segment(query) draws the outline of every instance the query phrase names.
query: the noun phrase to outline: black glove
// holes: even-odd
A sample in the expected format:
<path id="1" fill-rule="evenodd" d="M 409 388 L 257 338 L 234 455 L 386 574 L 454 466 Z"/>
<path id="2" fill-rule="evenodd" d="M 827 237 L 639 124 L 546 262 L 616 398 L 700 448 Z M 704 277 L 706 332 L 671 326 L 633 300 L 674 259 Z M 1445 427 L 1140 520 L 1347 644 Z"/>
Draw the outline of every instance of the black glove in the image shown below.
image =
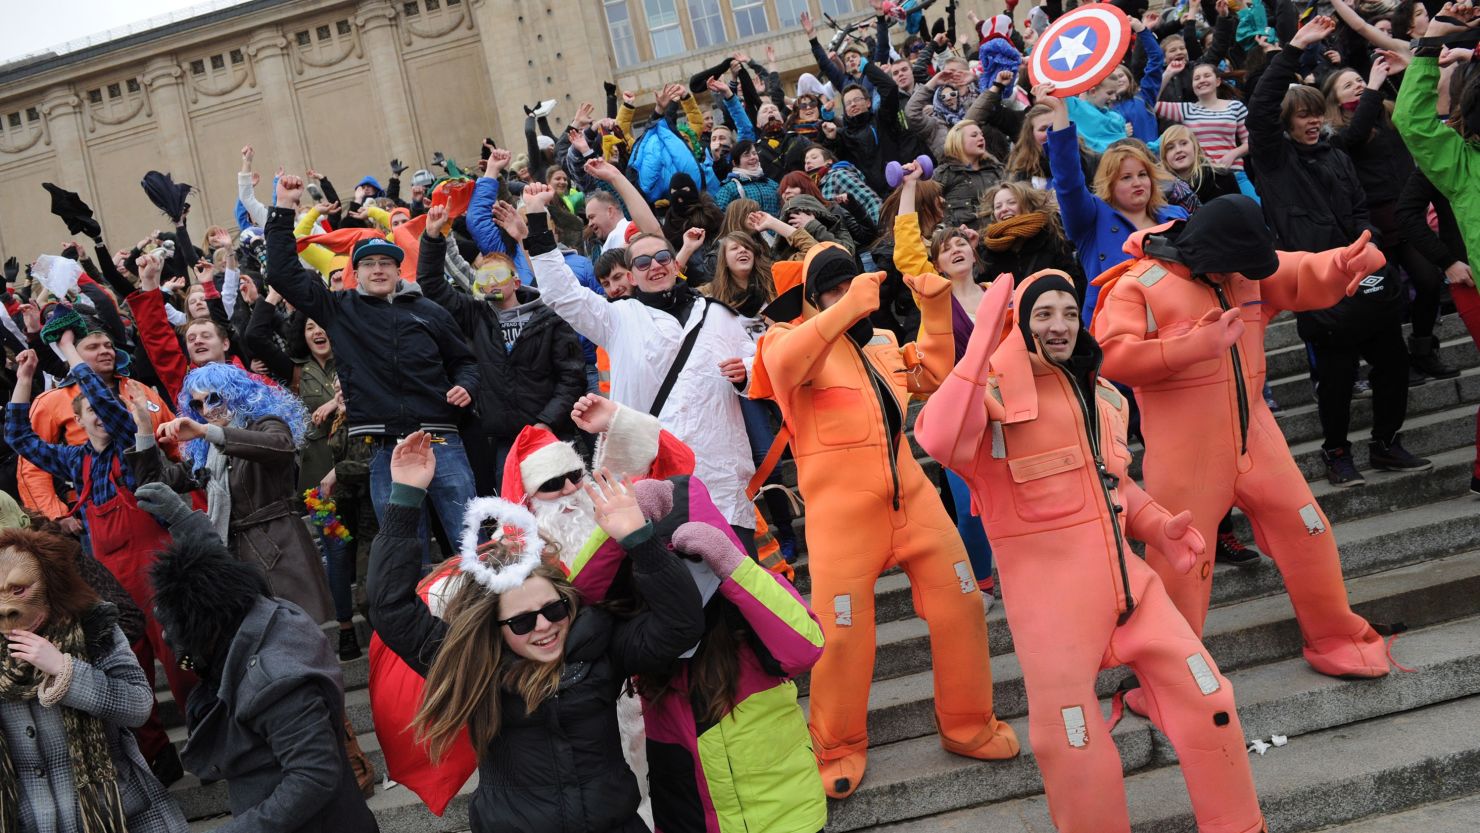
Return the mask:
<path id="1" fill-rule="evenodd" d="M 445 168 L 446 166 L 446 159 L 444 155 L 441 151 L 435 151 L 433 155 L 433 164 L 437 166 Z"/>
<path id="2" fill-rule="evenodd" d="M 393 174 L 398 178 L 402 172 L 408 167 L 397 158 L 393 158 L 390 162 L 390 168 Z"/>
<path id="3" fill-rule="evenodd" d="M 135 489 L 134 494 L 139 507 L 157 518 L 168 526 L 172 526 L 188 517 L 193 510 L 189 504 L 177 493 L 167 485 L 155 482 L 142 485 Z"/>
<path id="4" fill-rule="evenodd" d="M 14 283 L 19 274 L 20 268 L 17 258 L 11 255 L 4 263 L 4 283 L 7 285 Z"/>

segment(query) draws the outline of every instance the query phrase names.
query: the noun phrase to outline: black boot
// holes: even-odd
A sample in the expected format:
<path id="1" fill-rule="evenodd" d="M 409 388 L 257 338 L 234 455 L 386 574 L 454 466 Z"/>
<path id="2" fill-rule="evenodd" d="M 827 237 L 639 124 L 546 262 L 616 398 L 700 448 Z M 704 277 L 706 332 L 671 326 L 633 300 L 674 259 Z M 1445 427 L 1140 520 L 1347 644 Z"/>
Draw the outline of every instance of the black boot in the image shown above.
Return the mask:
<path id="1" fill-rule="evenodd" d="M 1454 378 L 1460 374 L 1459 370 L 1443 363 L 1439 355 L 1439 343 L 1437 337 L 1431 336 L 1410 336 L 1408 342 L 1410 369 L 1431 378 L 1440 379 Z"/>
<path id="2" fill-rule="evenodd" d="M 350 661 L 358 659 L 362 656 L 361 648 L 358 644 L 355 628 L 340 628 L 338 654 L 341 661 Z"/>

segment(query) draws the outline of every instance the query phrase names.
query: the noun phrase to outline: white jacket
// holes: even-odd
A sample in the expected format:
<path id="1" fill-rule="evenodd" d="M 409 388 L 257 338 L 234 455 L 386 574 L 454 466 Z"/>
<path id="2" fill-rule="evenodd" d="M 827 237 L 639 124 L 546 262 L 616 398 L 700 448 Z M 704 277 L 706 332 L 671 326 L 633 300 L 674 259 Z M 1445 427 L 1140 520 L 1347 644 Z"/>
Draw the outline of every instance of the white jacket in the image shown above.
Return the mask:
<path id="1" fill-rule="evenodd" d="M 696 455 L 696 473 L 706 484 L 716 505 L 732 525 L 747 528 L 755 527 L 755 511 L 744 490 L 755 469 L 735 387 L 720 373 L 718 365 L 726 359 L 742 357 L 749 372 L 756 350 L 740 318 L 723 306 L 711 302 L 701 332 L 659 416 L 661 425 L 690 446 Z M 612 400 L 645 413 L 649 410 L 688 331 L 698 324 L 706 302 L 696 302 L 683 325 L 670 315 L 630 298 L 609 302 L 580 284 L 557 249 L 531 258 L 542 300 L 583 336 L 605 349 L 611 362 Z"/>

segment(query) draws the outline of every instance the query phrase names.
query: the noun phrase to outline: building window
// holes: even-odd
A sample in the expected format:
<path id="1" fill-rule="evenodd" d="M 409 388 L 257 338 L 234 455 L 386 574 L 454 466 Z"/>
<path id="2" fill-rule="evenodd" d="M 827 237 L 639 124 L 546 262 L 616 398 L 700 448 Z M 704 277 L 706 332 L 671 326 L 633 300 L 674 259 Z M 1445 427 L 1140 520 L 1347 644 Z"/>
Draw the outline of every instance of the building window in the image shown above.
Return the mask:
<path id="1" fill-rule="evenodd" d="M 346 36 L 351 34 L 351 26 L 348 20 L 340 20 L 336 22 L 336 30 L 339 35 Z"/>
<path id="2" fill-rule="evenodd" d="M 439 9 L 440 5 L 439 0 L 425 0 L 426 9 L 429 11 L 434 11 Z"/>
<path id="3" fill-rule="evenodd" d="M 218 54 L 210 57 L 211 68 L 214 70 L 219 70 L 224 69 L 225 65 L 224 55 Z"/>
<path id="4" fill-rule="evenodd" d="M 682 53 L 685 49 L 683 33 L 679 25 L 679 21 L 676 0 L 644 0 L 644 7 L 654 55 L 655 59 L 661 59 Z"/>
<path id="5" fill-rule="evenodd" d="M 420 9 L 416 2 L 407 2 L 403 4 L 403 14 L 407 17 L 413 17 L 419 15 Z"/>
<path id="6" fill-rule="evenodd" d="M 190 64 L 190 70 L 193 75 L 201 75 L 205 73 L 205 65 L 203 59 L 192 60 Z"/>
<path id="7" fill-rule="evenodd" d="M 768 32 L 768 24 L 763 0 L 733 0 L 732 4 L 737 31 L 737 37 L 743 39 Z"/>
<path id="8" fill-rule="evenodd" d="M 117 98 L 121 96 L 121 87 L 117 82 L 107 86 L 108 98 Z"/>
<path id="9" fill-rule="evenodd" d="M 38 109 L 34 107 L 26 109 L 26 115 L 27 121 L 32 122 L 39 121 L 40 117 Z"/>
<path id="10" fill-rule="evenodd" d="M 329 27 L 326 25 L 316 27 L 315 32 L 315 36 L 320 41 L 324 41 L 329 39 L 331 34 Z"/>
<path id="11" fill-rule="evenodd" d="M 835 16 L 850 14 L 855 10 L 854 0 L 820 0 L 821 6 L 823 13 Z"/>
<path id="12" fill-rule="evenodd" d="M 103 99 L 101 89 L 94 89 L 89 91 L 87 95 L 89 103 L 94 105 L 101 104 Z"/>
<path id="13" fill-rule="evenodd" d="M 627 0 L 607 0 L 604 4 L 610 38 L 618 67 L 626 67 L 638 63 L 638 55 Z"/>
<path id="14" fill-rule="evenodd" d="M 776 0 L 776 5 L 779 26 L 784 29 L 800 26 L 800 14 L 808 10 L 808 0 Z"/>
<path id="15" fill-rule="evenodd" d="M 126 88 L 129 93 L 138 93 L 140 90 L 139 80 L 132 78 L 126 80 Z"/>
<path id="16" fill-rule="evenodd" d="M 696 48 L 703 49 L 723 44 L 726 39 L 723 20 L 718 0 L 688 0 L 688 9 L 695 41 Z"/>
<path id="17" fill-rule="evenodd" d="M 243 53 L 238 49 L 234 49 L 229 52 L 230 61 L 232 65 L 241 65 L 244 61 Z"/>
<path id="18" fill-rule="evenodd" d="M 310 33 L 306 31 L 301 31 L 296 34 L 295 39 L 298 46 L 303 47 L 308 47 L 311 43 Z"/>
<path id="19" fill-rule="evenodd" d="M 459 4 L 461 0 L 445 0 L 445 4 L 448 6 L 455 6 Z"/>
<path id="20" fill-rule="evenodd" d="M 20 128 L 22 125 L 21 116 L 19 112 L 9 114 L 8 121 L 11 128 Z"/>

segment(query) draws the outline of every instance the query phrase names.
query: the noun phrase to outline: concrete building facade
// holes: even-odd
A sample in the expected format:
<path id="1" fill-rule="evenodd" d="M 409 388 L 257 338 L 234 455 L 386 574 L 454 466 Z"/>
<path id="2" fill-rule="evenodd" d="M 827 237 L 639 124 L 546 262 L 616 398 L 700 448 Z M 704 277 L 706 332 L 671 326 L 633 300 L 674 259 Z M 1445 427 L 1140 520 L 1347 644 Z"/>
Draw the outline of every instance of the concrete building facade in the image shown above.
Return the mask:
<path id="1" fill-rule="evenodd" d="M 345 191 L 366 173 L 385 179 L 393 156 L 413 168 L 428 167 L 436 150 L 465 163 L 474 160 L 485 135 L 510 148 L 522 149 L 523 105 L 553 98 L 560 104 L 551 123 L 563 124 L 585 100 L 604 110 L 604 80 L 638 93 L 640 103 L 651 104 L 651 91 L 715 64 L 725 54 L 745 49 L 759 60 L 769 44 L 784 75 L 792 77 L 814 65 L 796 17 L 802 11 L 857 19 L 866 0 L 250 0 L 62 54 L 45 54 L 0 66 L 0 252 L 26 261 L 56 248 L 66 229 L 50 214 L 42 182 L 51 181 L 82 194 L 99 216 L 110 244 L 119 249 L 168 222 L 147 200 L 138 182 L 146 171 L 158 168 L 195 187 L 190 225 L 198 231 L 213 223 L 234 227 L 235 181 L 242 145 L 253 145 L 264 200 L 274 171 L 316 169 Z"/>

